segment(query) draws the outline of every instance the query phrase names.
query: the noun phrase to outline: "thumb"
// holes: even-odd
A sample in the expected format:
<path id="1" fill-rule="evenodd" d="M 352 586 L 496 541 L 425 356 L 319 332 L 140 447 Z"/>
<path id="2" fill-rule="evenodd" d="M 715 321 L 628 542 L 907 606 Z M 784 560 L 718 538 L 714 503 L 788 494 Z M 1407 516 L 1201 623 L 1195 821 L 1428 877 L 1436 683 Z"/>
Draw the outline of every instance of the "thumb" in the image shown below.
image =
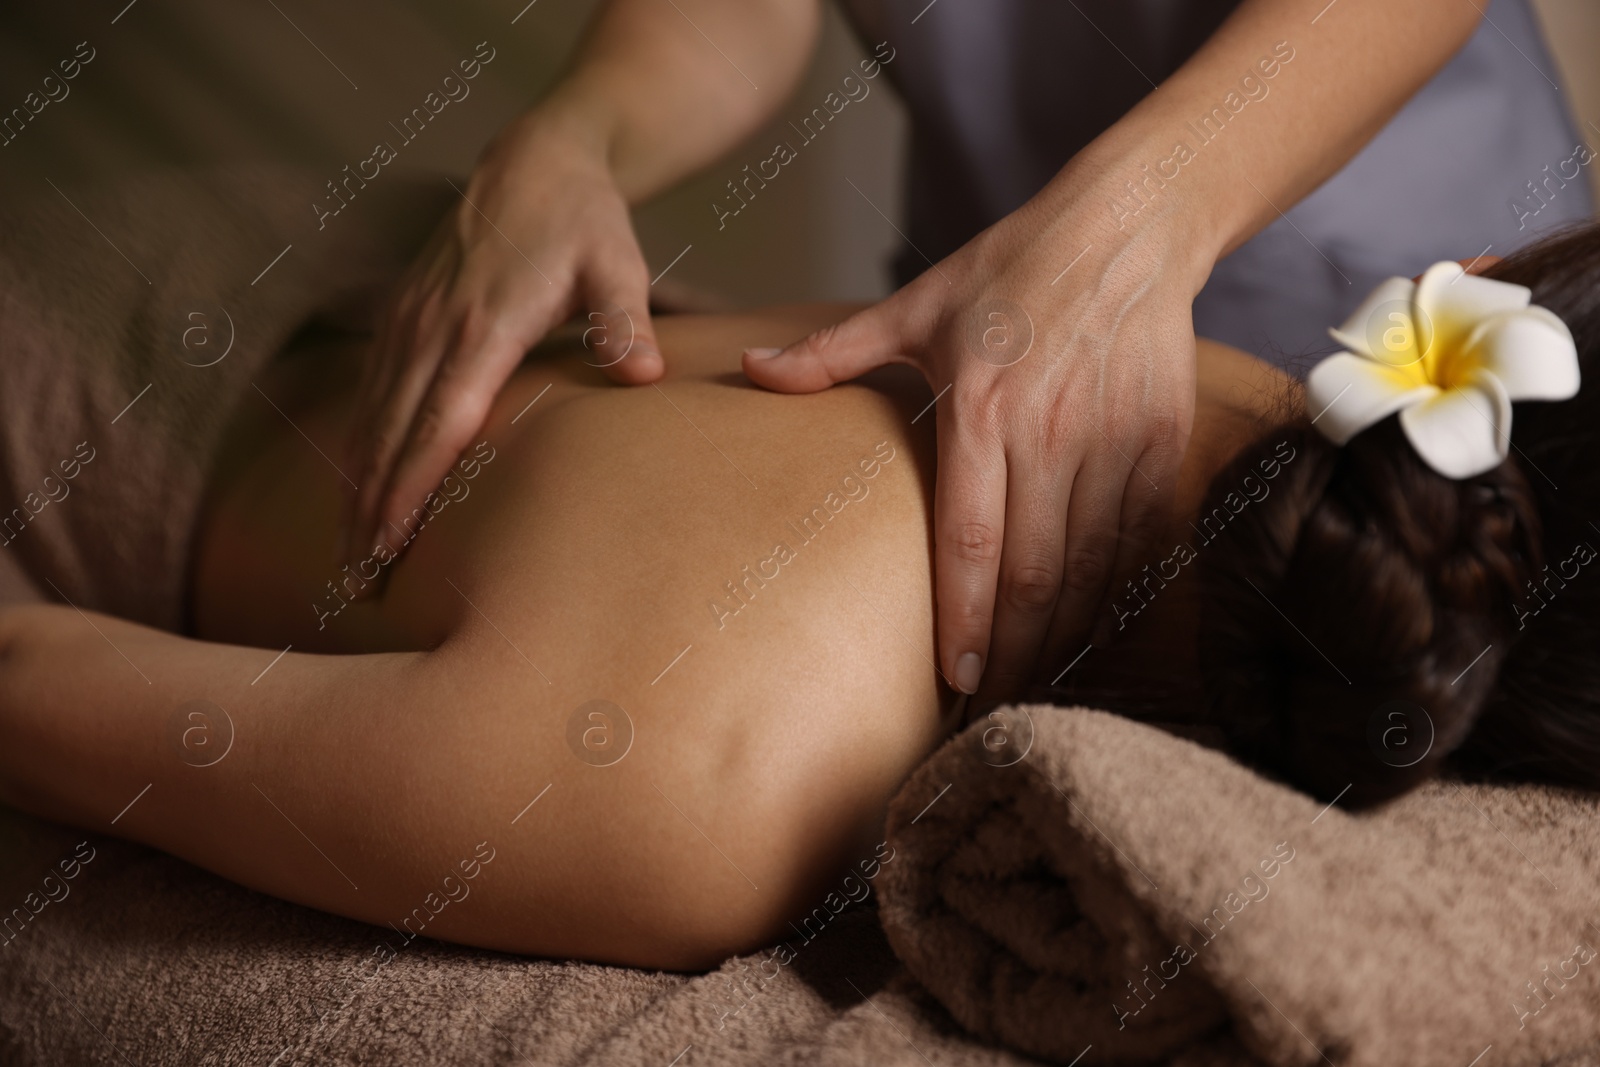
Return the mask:
<path id="1" fill-rule="evenodd" d="M 820 391 L 840 382 L 856 378 L 879 366 L 908 361 L 903 353 L 904 343 L 897 322 L 888 315 L 881 304 L 865 309 L 842 322 L 826 327 L 783 349 L 755 348 L 746 350 L 743 356 L 743 368 L 747 376 L 759 386 L 779 392 L 800 393 Z"/>
<path id="2" fill-rule="evenodd" d="M 642 261 L 624 266 L 596 267 L 586 280 L 587 311 L 584 317 L 583 345 L 587 351 L 584 361 L 601 369 L 614 383 L 630 385 L 648 384 L 660 378 L 665 370 L 649 311 L 649 288 L 646 269 Z"/>

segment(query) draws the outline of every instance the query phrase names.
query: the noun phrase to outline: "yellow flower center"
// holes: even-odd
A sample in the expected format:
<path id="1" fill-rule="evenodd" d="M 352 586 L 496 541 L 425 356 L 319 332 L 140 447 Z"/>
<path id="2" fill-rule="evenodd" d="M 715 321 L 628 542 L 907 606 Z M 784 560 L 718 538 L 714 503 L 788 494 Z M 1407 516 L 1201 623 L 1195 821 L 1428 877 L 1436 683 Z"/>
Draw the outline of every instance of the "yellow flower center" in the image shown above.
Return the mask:
<path id="1" fill-rule="evenodd" d="M 1429 348 L 1419 364 L 1426 381 L 1446 391 L 1460 387 L 1478 370 L 1484 365 L 1483 355 L 1476 346 L 1469 344 L 1474 328 L 1477 324 L 1476 320 L 1443 319 L 1434 318 Z"/>

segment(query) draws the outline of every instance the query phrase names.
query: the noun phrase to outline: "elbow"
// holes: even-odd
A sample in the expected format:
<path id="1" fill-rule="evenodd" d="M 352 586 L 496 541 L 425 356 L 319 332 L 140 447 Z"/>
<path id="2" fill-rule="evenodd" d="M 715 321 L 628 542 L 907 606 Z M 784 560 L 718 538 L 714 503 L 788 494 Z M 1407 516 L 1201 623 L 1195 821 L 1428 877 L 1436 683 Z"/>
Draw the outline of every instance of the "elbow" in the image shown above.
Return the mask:
<path id="1" fill-rule="evenodd" d="M 648 932 L 633 944 L 641 955 L 631 963 L 666 970 L 695 972 L 717 969 L 729 958 L 811 939 L 836 916 L 871 893 L 869 879 L 852 873 L 861 857 L 873 857 L 873 816 L 881 799 L 839 806 L 809 804 L 801 797 L 747 797 L 742 811 L 728 810 L 705 829 L 721 843 L 715 853 L 691 847 L 663 854 L 642 873 L 651 890 L 639 894 L 638 929 Z"/>
<path id="2" fill-rule="evenodd" d="M 738 872 L 717 857 L 687 855 L 659 865 L 650 865 L 637 872 L 641 877 L 625 900 L 614 901 L 620 926 L 631 928 L 632 934 L 616 947 L 614 963 L 660 970 L 691 973 L 715 970 L 731 957 L 746 955 L 775 944 L 791 934 L 788 924 L 797 914 L 795 886 L 786 882 L 783 873 L 744 857 Z"/>
<path id="3" fill-rule="evenodd" d="M 31 663 L 37 671 L 39 660 L 48 653 L 57 656 L 68 656 L 67 645 L 72 624 L 82 625 L 73 609 L 62 605 L 24 602 L 8 604 L 0 603 L 0 718 L 4 717 L 23 691 L 24 671 Z"/>

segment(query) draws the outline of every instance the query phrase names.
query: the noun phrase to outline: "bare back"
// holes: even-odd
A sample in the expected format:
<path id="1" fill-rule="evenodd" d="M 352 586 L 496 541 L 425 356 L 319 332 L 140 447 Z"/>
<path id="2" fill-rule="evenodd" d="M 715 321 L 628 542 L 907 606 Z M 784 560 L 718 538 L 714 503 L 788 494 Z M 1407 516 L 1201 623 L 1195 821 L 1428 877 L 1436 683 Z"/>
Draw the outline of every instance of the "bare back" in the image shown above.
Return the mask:
<path id="1" fill-rule="evenodd" d="M 715 900 L 714 915 L 745 910 L 736 928 L 774 934 L 841 867 L 874 850 L 887 797 L 949 729 L 953 696 L 935 670 L 931 557 L 934 397 L 913 370 L 896 367 L 813 396 L 782 396 L 753 389 L 736 370 L 743 347 L 783 344 L 841 316 L 839 307 L 807 307 L 739 316 L 661 319 L 657 332 L 670 372 L 658 388 L 609 386 L 581 344 L 552 345 L 525 364 L 495 403 L 479 447 L 469 449 L 402 558 L 348 573 L 334 563 L 343 449 L 357 346 L 348 342 L 293 352 L 261 390 L 273 400 L 241 413 L 236 453 L 220 474 L 194 562 L 194 623 L 204 640 L 327 653 L 428 653 L 429 688 L 400 686 L 425 702 L 392 724 L 379 700 L 356 714 L 336 707 L 301 713 L 340 745 L 394 751 L 395 767 L 471 767 L 471 786 L 457 778 L 389 784 L 381 764 L 350 772 L 377 786 L 370 821 L 385 821 L 377 796 L 429 798 L 428 819 L 465 789 L 479 804 L 512 812 L 549 790 L 519 829 L 545 842 L 500 862 L 538 918 L 444 935 L 544 954 L 639 961 L 641 931 L 664 928 L 659 909 Z M 1197 428 L 1177 501 L 1183 521 L 1215 469 L 1252 429 L 1272 373 L 1237 352 L 1201 343 Z M 694 892 L 643 904 L 639 875 L 699 854 Z M 300 889 L 296 898 L 341 911 L 340 887 Z M 284 893 L 270 874 L 229 873 Z M 350 852 L 378 847 L 351 837 Z"/>

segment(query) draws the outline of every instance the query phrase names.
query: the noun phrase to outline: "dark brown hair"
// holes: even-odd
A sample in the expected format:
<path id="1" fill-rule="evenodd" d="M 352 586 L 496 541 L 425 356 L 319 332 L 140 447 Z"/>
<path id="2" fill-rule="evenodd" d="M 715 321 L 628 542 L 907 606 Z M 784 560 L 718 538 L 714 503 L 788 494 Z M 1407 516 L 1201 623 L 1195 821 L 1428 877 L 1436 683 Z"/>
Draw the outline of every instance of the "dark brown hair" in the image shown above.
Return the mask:
<path id="1" fill-rule="evenodd" d="M 1484 271 L 1485 275 L 1530 287 L 1533 301 L 1562 317 L 1574 335 L 1584 380 L 1571 401 L 1516 403 L 1510 458 L 1486 474 L 1458 481 L 1436 474 L 1413 451 L 1392 416 L 1336 448 L 1301 416 L 1243 451 L 1212 483 L 1207 511 L 1285 437 L 1297 451 L 1275 493 L 1243 512 L 1201 561 L 1204 586 L 1199 655 L 1212 717 L 1239 757 L 1321 798 L 1360 808 L 1400 794 L 1447 767 L 1474 776 L 1511 776 L 1600 789 L 1600 565 L 1591 566 L 1600 537 L 1600 413 L 1600 226 L 1589 224 L 1545 239 Z"/>

